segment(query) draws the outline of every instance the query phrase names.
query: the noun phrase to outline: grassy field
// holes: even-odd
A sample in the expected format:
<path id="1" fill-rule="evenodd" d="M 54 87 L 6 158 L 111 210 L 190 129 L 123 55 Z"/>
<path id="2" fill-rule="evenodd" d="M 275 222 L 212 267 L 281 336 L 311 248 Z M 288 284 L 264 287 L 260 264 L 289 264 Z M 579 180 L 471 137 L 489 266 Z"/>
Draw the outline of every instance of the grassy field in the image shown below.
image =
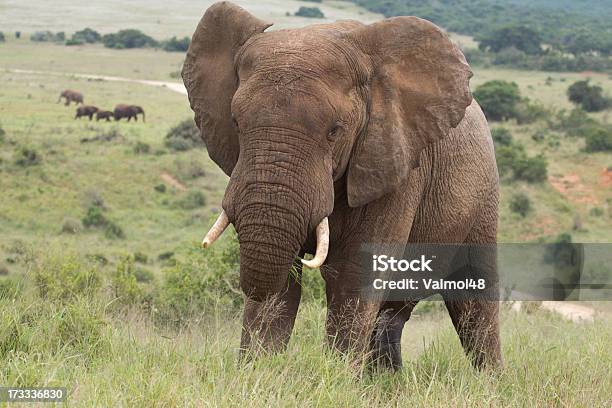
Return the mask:
<path id="1" fill-rule="evenodd" d="M 191 35 L 204 11 L 216 1 L 210 0 L 195 1 L 189 0 L 177 0 L 170 3 L 158 0 L 149 1 L 141 0 L 131 1 L 127 4 L 119 0 L 108 0 L 91 3 L 86 3 L 76 0 L 56 0 L 51 8 L 44 0 L 37 0 L 25 2 L 14 0 L 5 0 L 0 5 L 0 25 L 3 31 L 11 32 L 20 30 L 27 33 L 41 30 L 62 31 L 69 33 L 82 29 L 86 25 L 102 33 L 112 32 L 127 28 L 139 29 L 157 39 L 179 36 Z M 328 1 L 314 5 L 310 2 L 290 0 L 271 0 L 259 1 L 235 0 L 234 2 L 261 18 L 274 23 L 274 29 L 302 26 L 318 22 L 326 22 L 341 19 L 357 19 L 367 23 L 381 18 L 381 15 L 375 14 L 346 1 Z M 285 15 L 295 13 L 300 6 L 319 7 L 325 15 L 325 19 L 313 19 Z"/>
<path id="2" fill-rule="evenodd" d="M 237 273 L 224 252 L 233 245 L 232 235 L 225 236 L 219 247 L 204 255 L 196 248 L 220 203 L 227 179 L 201 148 L 177 153 L 163 144 L 168 129 L 193 116 L 185 96 L 166 89 L 131 83 L 80 79 L 69 75 L 18 73 L 14 69 L 121 76 L 129 78 L 171 81 L 182 64 L 182 54 L 149 50 L 111 50 L 96 46 L 70 47 L 10 39 L 0 46 L 0 124 L 5 132 L 0 147 L 0 385 L 67 385 L 72 406 L 276 406 L 396 406 L 414 403 L 418 406 L 609 406 L 612 383 L 610 344 L 612 337 L 609 303 L 598 302 L 595 322 L 579 325 L 542 311 L 518 314 L 504 308 L 502 315 L 502 337 L 506 367 L 497 374 L 473 372 L 462 351 L 447 314 L 439 304 L 424 304 L 408 324 L 402 340 L 407 365 L 403 373 L 369 375 L 324 348 L 323 330 L 325 311 L 315 293 L 321 289 L 321 277 L 310 271 L 304 284 L 305 299 L 288 352 L 239 367 L 235 362 L 240 330 L 239 297 L 232 292 Z M 612 192 L 609 182 L 610 153 L 583 153 L 583 142 L 549 130 L 544 120 L 528 125 L 491 123 L 508 127 L 530 156 L 541 153 L 548 159 L 549 181 L 535 185 L 519 181 L 503 182 L 499 240 L 507 243 L 549 239 L 568 231 L 577 242 L 606 242 L 610 240 Z M 87 25 L 109 31 L 134 26 L 158 37 L 189 34 L 206 3 L 185 2 L 178 13 L 160 13 L 165 4 L 133 2 L 120 8 L 112 1 L 75 9 L 84 18 L 63 22 L 56 16 L 76 2 L 62 0 L 52 9 L 39 2 L 3 2 L 0 6 L 0 22 L 10 30 L 75 30 Z M 522 94 L 554 110 L 571 108 L 564 93 L 569 85 L 587 74 L 578 74 L 476 69 L 472 87 L 492 79 L 512 79 L 519 84 Z M 86 102 L 108 109 L 119 103 L 142 104 L 147 114 L 146 123 L 73 121 L 75 108 L 56 103 L 59 92 L 69 87 L 84 92 Z M 303 24 L 302 20 L 284 17 L 284 12 L 309 3 L 271 1 L 252 7 L 260 16 L 289 25 Z M 91 207 L 99 207 L 105 217 L 124 231 L 124 239 L 107 234 L 103 228 L 86 228 L 81 224 Z M 519 191 L 527 193 L 535 207 L 525 219 L 509 210 L 509 199 Z M 325 14 L 370 19 L 346 2 L 324 2 Z M 178 311 L 189 309 L 188 319 L 178 328 L 162 318 Z M 612 79 L 602 75 L 591 75 L 593 81 L 612 93 Z M 538 131 L 548 132 L 544 143 L 531 138 Z M 137 258 L 134 267 L 125 267 L 125 255 Z M 33 9 L 40 15 L 32 22 L 26 18 Z M 592 115 L 607 124 L 607 113 Z M 219 264 L 227 276 L 214 275 Z M 202 192 L 205 202 L 193 198 Z"/>

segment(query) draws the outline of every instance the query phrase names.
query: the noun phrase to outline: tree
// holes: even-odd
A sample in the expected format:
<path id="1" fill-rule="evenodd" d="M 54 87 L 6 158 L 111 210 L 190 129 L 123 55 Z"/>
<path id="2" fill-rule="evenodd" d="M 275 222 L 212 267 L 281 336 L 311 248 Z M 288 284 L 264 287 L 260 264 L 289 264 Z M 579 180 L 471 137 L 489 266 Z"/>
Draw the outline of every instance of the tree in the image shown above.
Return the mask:
<path id="1" fill-rule="evenodd" d="M 85 29 L 75 32 L 72 36 L 71 40 L 75 42 L 88 43 L 93 43 L 100 42 L 102 37 L 98 32 L 90 28 L 85 28 Z"/>
<path id="2" fill-rule="evenodd" d="M 311 18 L 323 18 L 325 17 L 322 11 L 317 7 L 307 7 L 301 6 L 295 14 L 295 16 Z"/>
<path id="3" fill-rule="evenodd" d="M 520 91 L 516 83 L 499 80 L 492 80 L 481 85 L 474 91 L 473 95 L 481 106 L 486 116 L 489 120 L 498 121 L 504 120 L 515 117 L 517 113 L 517 105 L 521 100 Z"/>
<path id="4" fill-rule="evenodd" d="M 479 42 L 479 48 L 484 51 L 489 50 L 496 53 L 507 48 L 513 47 L 527 54 L 532 55 L 540 54 L 542 50 L 541 45 L 541 37 L 536 31 L 524 26 L 507 26 L 483 35 L 477 38 Z"/>
<path id="5" fill-rule="evenodd" d="M 596 127 L 598 128 L 593 128 L 588 131 L 585 136 L 585 149 L 587 152 L 612 151 L 612 129 L 608 128 L 600 127 Z"/>
<path id="6" fill-rule="evenodd" d="M 610 104 L 610 100 L 603 95 L 603 89 L 599 86 L 589 84 L 589 80 L 585 80 L 581 81 L 577 81 L 568 88 L 567 93 L 570 101 L 582 107 L 582 109 L 588 112 L 596 112 L 604 110 L 608 108 Z"/>
<path id="7" fill-rule="evenodd" d="M 139 30 L 133 29 L 119 30 L 117 33 L 107 34 L 102 37 L 102 41 L 105 47 L 110 48 L 122 49 L 125 48 L 141 48 L 149 46 L 156 46 L 157 42 L 152 38 Z"/>
<path id="8" fill-rule="evenodd" d="M 190 42 L 190 37 L 184 37 L 180 39 L 174 36 L 173 37 L 163 42 L 162 47 L 165 51 L 171 51 L 186 52 L 189 46 Z"/>

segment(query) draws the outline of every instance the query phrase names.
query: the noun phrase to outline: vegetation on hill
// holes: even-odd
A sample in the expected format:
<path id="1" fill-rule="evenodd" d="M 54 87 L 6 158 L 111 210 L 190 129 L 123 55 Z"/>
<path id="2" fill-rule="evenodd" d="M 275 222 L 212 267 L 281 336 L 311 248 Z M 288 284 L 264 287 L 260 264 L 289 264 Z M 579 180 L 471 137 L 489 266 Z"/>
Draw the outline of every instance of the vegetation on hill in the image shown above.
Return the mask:
<path id="1" fill-rule="evenodd" d="M 519 68 L 555 71 L 574 71 L 591 70 L 604 71 L 612 69 L 612 30 L 609 23 L 612 19 L 612 8 L 606 0 L 589 0 L 585 2 L 577 2 L 570 0 L 514 0 L 510 1 L 502 0 L 353 0 L 358 4 L 372 11 L 382 13 L 386 16 L 413 15 L 430 20 L 450 31 L 473 36 L 480 44 L 481 54 L 471 51 L 472 64 L 488 64 L 508 66 Z M 482 54 L 486 49 L 493 52 Z M 505 54 L 498 56 L 498 51 Z"/>
<path id="2" fill-rule="evenodd" d="M 295 16 L 301 17 L 314 18 L 324 18 L 325 16 L 323 12 L 317 7 L 307 7 L 301 6 L 295 14 Z"/>

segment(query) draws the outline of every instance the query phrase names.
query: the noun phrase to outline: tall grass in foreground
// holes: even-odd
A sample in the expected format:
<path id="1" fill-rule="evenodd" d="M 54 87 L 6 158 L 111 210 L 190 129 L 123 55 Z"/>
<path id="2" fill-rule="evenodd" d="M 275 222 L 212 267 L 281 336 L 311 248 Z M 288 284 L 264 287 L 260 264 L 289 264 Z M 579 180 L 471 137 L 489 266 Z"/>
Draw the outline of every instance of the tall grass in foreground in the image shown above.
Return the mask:
<path id="1" fill-rule="evenodd" d="M 110 290 L 106 291 L 88 268 L 69 258 L 63 263 L 43 264 L 40 270 L 32 272 L 39 281 L 2 280 L 0 297 L 0 384 L 15 386 L 68 386 L 70 406 L 337 406 L 483 406 L 609 406 L 612 402 L 611 352 L 612 328 L 608 319 L 579 325 L 542 312 L 527 314 L 502 313 L 502 334 L 505 368 L 495 373 L 473 371 L 451 328 L 443 328 L 420 355 L 405 355 L 405 369 L 399 373 L 373 373 L 354 367 L 349 360 L 326 349 L 324 335 L 325 310 L 316 301 L 303 304 L 288 351 L 238 366 L 236 358 L 241 319 L 228 311 L 225 302 L 219 307 L 211 305 L 190 323 L 172 329 L 155 324 L 146 308 L 118 307 Z M 76 279 L 76 283 L 65 282 L 66 291 L 59 290 L 48 277 L 59 273 Z M 433 324 L 442 317 L 441 312 L 433 312 L 423 317 Z M 405 329 L 411 331 L 411 321 Z"/>

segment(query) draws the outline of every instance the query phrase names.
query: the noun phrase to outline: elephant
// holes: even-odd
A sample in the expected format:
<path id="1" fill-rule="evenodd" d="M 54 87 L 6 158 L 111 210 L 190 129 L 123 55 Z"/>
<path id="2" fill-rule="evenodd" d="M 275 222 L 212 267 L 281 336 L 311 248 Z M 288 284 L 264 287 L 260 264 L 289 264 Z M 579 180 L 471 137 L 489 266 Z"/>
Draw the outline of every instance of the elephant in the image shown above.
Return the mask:
<path id="1" fill-rule="evenodd" d="M 97 107 L 89 105 L 84 105 L 77 108 L 75 118 L 73 119 L 77 119 L 81 117 L 85 116 L 89 117 L 90 122 L 91 121 L 93 117 L 99 110 Z"/>
<path id="2" fill-rule="evenodd" d="M 135 105 L 130 105 L 120 104 L 115 106 L 114 111 L 114 120 L 118 121 L 123 118 L 127 118 L 128 123 L 133 117 L 136 122 L 137 120 L 137 115 L 142 113 L 143 122 L 145 122 L 145 113 L 142 107 Z"/>
<path id="3" fill-rule="evenodd" d="M 254 351 L 277 352 L 284 350 L 292 332 L 301 297 L 302 266 L 319 268 L 326 285 L 327 313 L 326 330 L 329 346 L 339 352 L 371 356 L 371 361 L 393 370 L 402 367 L 400 340 L 403 328 L 417 302 L 366 299 L 360 280 L 367 271 L 358 261 L 362 243 L 388 244 L 401 249 L 410 243 L 496 243 L 499 181 L 489 126 L 468 85 L 472 72 L 463 54 L 439 27 L 418 17 L 394 17 L 367 25 L 353 20 L 285 30 L 265 31 L 271 25 L 230 2 L 217 2 L 205 11 L 193 35 L 181 73 L 194 116 L 210 157 L 229 177 L 218 218 L 201 243 L 207 248 L 233 223 L 239 240 L 240 284 L 245 300 L 239 356 L 249 359 Z M 499 333 L 498 300 L 462 300 L 443 298 L 466 353 L 476 369 L 502 366 Z M 315 254 L 311 260 L 302 259 L 305 254 Z"/>
<path id="4" fill-rule="evenodd" d="M 98 121 L 102 119 L 105 119 L 106 121 L 110 121 L 113 116 L 114 118 L 114 114 L 112 111 L 104 110 L 98 110 L 96 114 L 96 121 Z"/>
<path id="5" fill-rule="evenodd" d="M 65 106 L 71 105 L 69 104 L 74 101 L 76 105 L 77 104 L 83 104 L 84 102 L 83 94 L 79 92 L 71 90 L 64 90 L 60 95 L 57 102 L 58 104 L 61 100 L 61 98 L 65 98 Z"/>

